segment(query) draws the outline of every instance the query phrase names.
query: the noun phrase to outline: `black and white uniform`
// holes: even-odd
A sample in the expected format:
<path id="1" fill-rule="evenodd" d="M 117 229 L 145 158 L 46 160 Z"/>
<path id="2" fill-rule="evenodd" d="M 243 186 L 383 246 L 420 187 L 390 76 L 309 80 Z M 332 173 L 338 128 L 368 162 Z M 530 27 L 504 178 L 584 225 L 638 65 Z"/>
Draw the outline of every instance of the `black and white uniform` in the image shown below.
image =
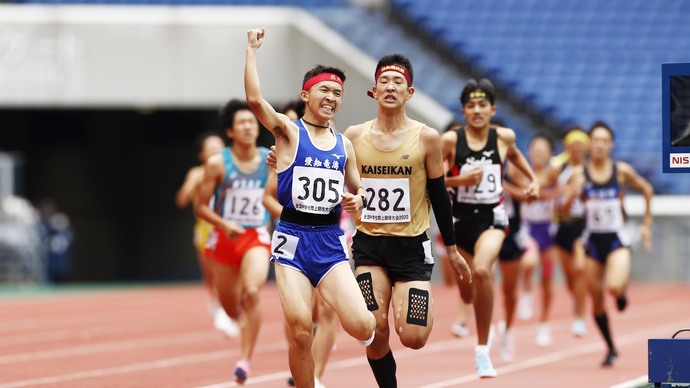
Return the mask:
<path id="1" fill-rule="evenodd" d="M 452 169 L 452 175 L 459 176 L 476 167 L 481 167 L 483 171 L 482 178 L 478 185 L 472 186 L 457 187 L 453 202 L 453 210 L 456 238 L 458 246 L 470 254 L 474 255 L 474 246 L 479 237 L 485 230 L 498 228 L 506 231 L 508 220 L 503 202 L 503 188 L 502 183 L 503 167 L 498 148 L 498 137 L 496 128 L 492 127 L 489 131 L 487 142 L 481 150 L 471 150 L 467 142 L 465 128 L 457 129 L 457 142 L 455 163 Z"/>

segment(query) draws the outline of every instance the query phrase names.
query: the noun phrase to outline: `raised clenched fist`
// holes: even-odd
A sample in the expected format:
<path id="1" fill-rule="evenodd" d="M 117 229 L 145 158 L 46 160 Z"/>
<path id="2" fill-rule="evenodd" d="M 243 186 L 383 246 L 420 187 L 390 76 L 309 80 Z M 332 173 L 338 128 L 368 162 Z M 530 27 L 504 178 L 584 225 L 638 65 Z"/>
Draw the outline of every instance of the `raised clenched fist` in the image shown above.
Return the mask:
<path id="1" fill-rule="evenodd" d="M 265 34 L 265 28 L 260 28 L 256 29 L 250 29 L 248 32 L 248 47 L 253 48 L 259 48 L 261 45 L 263 41 Z"/>

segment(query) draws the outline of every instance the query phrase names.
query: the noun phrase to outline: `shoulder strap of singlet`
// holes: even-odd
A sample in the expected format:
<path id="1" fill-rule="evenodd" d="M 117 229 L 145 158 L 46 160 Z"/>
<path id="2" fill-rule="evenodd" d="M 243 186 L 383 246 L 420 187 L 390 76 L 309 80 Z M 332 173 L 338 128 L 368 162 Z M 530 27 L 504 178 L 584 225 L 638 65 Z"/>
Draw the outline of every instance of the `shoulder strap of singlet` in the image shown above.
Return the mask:
<path id="1" fill-rule="evenodd" d="M 228 165 L 230 165 L 233 163 L 232 159 L 232 155 L 230 152 L 230 147 L 225 147 L 221 153 L 220 153 L 223 158 L 223 168 L 227 170 L 228 169 Z"/>
<path id="2" fill-rule="evenodd" d="M 469 149 L 466 137 L 465 131 L 465 127 L 463 126 L 456 130 L 457 138 L 456 142 L 455 163 L 458 167 L 464 162 L 461 158 L 464 151 Z"/>
<path id="3" fill-rule="evenodd" d="M 375 118 L 364 123 L 364 126 L 363 131 L 364 135 L 368 135 L 372 131 Z"/>
<path id="4" fill-rule="evenodd" d="M 497 151 L 498 147 L 498 140 L 497 131 L 496 127 L 490 127 L 489 130 L 489 134 L 487 142 L 485 148 L 490 146 L 495 148 Z"/>
<path id="5" fill-rule="evenodd" d="M 232 158 L 231 154 L 230 149 L 231 148 L 227 147 L 222 150 L 221 154 L 223 158 L 223 166 L 226 167 L 230 163 L 232 163 Z"/>
<path id="6" fill-rule="evenodd" d="M 610 178 L 608 182 L 611 185 L 618 185 L 617 170 L 617 164 L 616 160 L 612 160 L 612 173 Z"/>
<path id="7" fill-rule="evenodd" d="M 456 130 L 457 135 L 457 139 L 456 143 L 458 148 L 462 147 L 465 148 L 467 147 L 467 141 L 465 133 L 465 127 L 464 126 L 460 127 Z"/>

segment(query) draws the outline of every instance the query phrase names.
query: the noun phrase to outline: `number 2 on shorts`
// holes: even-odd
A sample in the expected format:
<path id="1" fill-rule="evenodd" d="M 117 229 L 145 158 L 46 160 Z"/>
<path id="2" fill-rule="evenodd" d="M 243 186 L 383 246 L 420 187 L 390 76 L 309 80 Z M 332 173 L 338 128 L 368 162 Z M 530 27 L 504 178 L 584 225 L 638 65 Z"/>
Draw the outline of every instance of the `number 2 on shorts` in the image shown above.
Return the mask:
<path id="1" fill-rule="evenodd" d="M 289 260 L 293 260 L 295 255 L 296 250 L 299 239 L 298 237 L 286 234 L 281 232 L 275 231 L 272 238 L 271 249 L 272 255 L 278 258 Z"/>

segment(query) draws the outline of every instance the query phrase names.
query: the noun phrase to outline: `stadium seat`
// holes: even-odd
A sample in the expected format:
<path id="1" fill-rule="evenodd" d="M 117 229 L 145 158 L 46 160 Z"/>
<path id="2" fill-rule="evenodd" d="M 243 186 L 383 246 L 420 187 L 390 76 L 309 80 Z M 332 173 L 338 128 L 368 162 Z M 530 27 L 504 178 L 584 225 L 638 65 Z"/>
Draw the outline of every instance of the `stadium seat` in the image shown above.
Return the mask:
<path id="1" fill-rule="evenodd" d="M 441 36 L 451 48 L 488 74 L 512 88 L 527 101 L 538 106 L 544 115 L 557 115 L 556 119 L 565 122 L 573 119 L 587 126 L 594 120 L 605 120 L 618 132 L 616 154 L 636 157 L 627 160 L 637 168 L 652 171 L 651 181 L 669 189 L 669 193 L 680 193 L 688 186 L 682 183 L 667 182 L 662 178 L 660 165 L 661 131 L 660 64 L 666 62 L 688 62 L 687 48 L 690 44 L 690 26 L 685 19 L 690 12 L 690 3 L 679 0 L 656 2 L 633 0 L 554 2 L 535 0 L 489 0 L 473 4 L 471 11 L 458 2 L 437 0 L 431 7 L 429 1 L 393 0 L 392 4 L 410 15 L 423 14 L 419 28 L 445 32 Z M 650 160 L 657 165 L 649 169 Z"/>

